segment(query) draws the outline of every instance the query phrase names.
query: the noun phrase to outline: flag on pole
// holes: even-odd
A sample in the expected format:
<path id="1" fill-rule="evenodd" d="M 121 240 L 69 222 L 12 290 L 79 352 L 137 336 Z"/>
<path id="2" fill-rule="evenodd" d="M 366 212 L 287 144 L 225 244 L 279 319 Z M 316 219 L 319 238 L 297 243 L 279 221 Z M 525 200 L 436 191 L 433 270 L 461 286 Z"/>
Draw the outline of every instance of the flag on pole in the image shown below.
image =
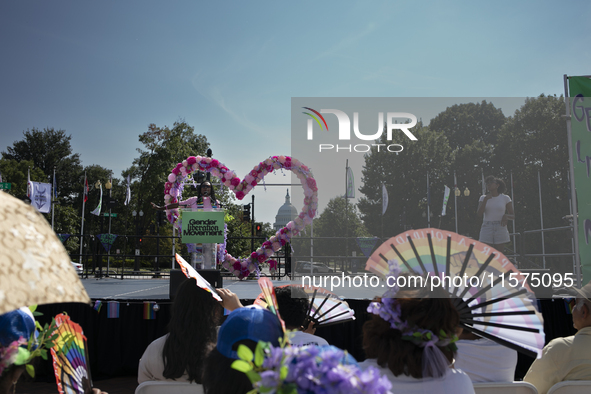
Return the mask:
<path id="1" fill-rule="evenodd" d="M 83 196 L 82 212 L 81 219 L 81 230 L 80 244 L 79 261 L 81 265 L 82 263 L 83 245 L 84 243 L 83 241 L 84 227 L 85 204 L 88 199 L 88 195 L 89 189 L 87 177 L 86 172 L 85 173 L 84 183 Z"/>
<path id="2" fill-rule="evenodd" d="M 446 209 L 450 194 L 450 188 L 445 185 L 445 189 L 443 202 L 443 206 L 441 215 L 444 216 L 446 215 Z"/>
<path id="3" fill-rule="evenodd" d="M 88 197 L 89 187 L 87 178 L 85 172 L 85 179 L 84 183 L 83 198 L 84 198 L 83 202 L 87 202 L 88 201 Z"/>
<path id="4" fill-rule="evenodd" d="M 29 181 L 28 184 L 28 197 L 31 201 L 31 205 L 35 208 L 42 213 L 49 213 L 51 209 L 51 189 L 52 185 L 48 183 L 44 183 Z"/>
<path id="5" fill-rule="evenodd" d="M 387 209 L 388 205 L 388 193 L 384 183 L 383 185 L 382 183 L 382 215 L 384 215 Z"/>
<path id="6" fill-rule="evenodd" d="M 483 170 L 481 167 L 481 171 L 482 187 L 482 195 L 485 195 L 487 190 L 486 189 L 485 179 L 484 176 Z"/>
<path id="7" fill-rule="evenodd" d="M 54 169 L 53 180 L 53 198 L 56 199 L 57 199 L 58 196 L 57 191 L 57 184 L 55 175 L 55 171 Z"/>
<path id="8" fill-rule="evenodd" d="M 128 175 L 127 178 L 127 184 L 126 197 L 124 203 L 126 206 L 130 203 L 131 198 L 130 181 L 130 175 Z"/>
<path id="9" fill-rule="evenodd" d="M 346 190 L 346 194 L 345 198 L 355 198 L 355 191 L 353 173 L 351 167 L 347 167 L 347 173 L 346 171 L 347 177 L 346 175 L 347 181 Z"/>
<path id="10" fill-rule="evenodd" d="M 103 195 L 102 188 L 102 184 L 99 184 L 100 190 L 100 196 L 98 206 L 90 213 L 100 217 L 100 215 L 102 204 L 102 199 Z"/>

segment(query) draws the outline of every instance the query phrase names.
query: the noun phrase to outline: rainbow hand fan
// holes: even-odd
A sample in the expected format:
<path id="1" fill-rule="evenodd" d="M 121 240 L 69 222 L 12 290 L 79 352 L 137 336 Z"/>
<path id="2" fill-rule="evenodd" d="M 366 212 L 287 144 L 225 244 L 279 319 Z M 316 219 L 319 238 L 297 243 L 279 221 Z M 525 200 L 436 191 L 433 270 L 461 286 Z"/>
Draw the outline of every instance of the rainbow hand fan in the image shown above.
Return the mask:
<path id="1" fill-rule="evenodd" d="M 355 320 L 354 312 L 349 306 L 346 301 L 342 300 L 335 294 L 326 289 L 319 287 L 296 285 L 284 285 L 277 288 L 294 287 L 298 287 L 303 289 L 307 294 L 312 296 L 310 302 L 310 306 L 306 314 L 306 318 L 302 325 L 303 327 L 307 327 L 310 321 L 315 323 L 315 328 L 337 324 Z M 267 308 L 264 296 L 262 292 L 256 299 L 254 304 Z"/>
<path id="2" fill-rule="evenodd" d="M 544 344 L 543 317 L 537 310 L 535 296 L 525 281 L 525 277 L 502 253 L 483 243 L 452 232 L 431 228 L 426 229 L 411 230 L 391 238 L 382 244 L 368 259 L 365 269 L 384 277 L 389 273 L 388 261 L 397 260 L 401 272 L 439 277 L 443 286 L 453 299 L 460 316 L 460 324 L 464 329 L 533 357 L 540 357 Z"/>
<path id="3" fill-rule="evenodd" d="M 192 278 L 196 279 L 197 286 L 206 291 L 210 292 L 213 298 L 220 302 L 223 301 L 213 286 L 204 278 L 188 263 L 178 254 L 175 254 L 176 260 L 180 267 L 182 271 L 188 278 Z"/>
<path id="4" fill-rule="evenodd" d="M 54 341 L 54 345 L 51 349 L 51 353 L 53 360 L 53 365 L 59 394 L 92 394 L 92 381 L 88 363 L 88 353 L 86 343 L 86 339 L 80 326 L 76 323 L 70 320 L 70 317 L 64 314 L 60 314 L 55 317 L 56 328 L 52 335 L 57 337 Z"/>
<path id="5" fill-rule="evenodd" d="M 266 303 L 269 310 L 275 314 L 278 318 L 281 324 L 284 333 L 286 330 L 285 324 L 279 313 L 279 309 L 273 285 L 270 279 L 266 277 L 262 277 L 257 281 L 262 291 L 262 295 Z"/>

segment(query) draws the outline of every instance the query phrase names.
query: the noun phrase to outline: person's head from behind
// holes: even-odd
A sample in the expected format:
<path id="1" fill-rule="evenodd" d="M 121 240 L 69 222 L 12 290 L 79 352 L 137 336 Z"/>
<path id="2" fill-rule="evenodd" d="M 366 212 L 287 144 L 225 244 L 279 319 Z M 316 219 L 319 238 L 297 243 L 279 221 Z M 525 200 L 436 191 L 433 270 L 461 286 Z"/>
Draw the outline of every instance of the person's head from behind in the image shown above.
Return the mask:
<path id="1" fill-rule="evenodd" d="M 572 310 L 573 325 L 575 329 L 580 330 L 586 327 L 591 327 L 591 280 L 589 283 L 580 289 L 572 288 L 573 293 L 576 297 Z"/>
<path id="2" fill-rule="evenodd" d="M 300 330 L 305 320 L 310 304 L 308 296 L 303 288 L 298 286 L 284 286 L 280 287 L 275 287 L 275 291 L 278 305 L 281 316 L 285 323 L 287 329 L 294 330 Z"/>
<path id="3" fill-rule="evenodd" d="M 168 379 L 180 378 L 187 371 L 190 380 L 200 382 L 201 378 L 204 359 L 215 343 L 216 337 L 216 327 L 221 316 L 222 308 L 210 293 L 196 286 L 196 280 L 191 278 L 184 281 L 178 288 L 172 309 L 169 327 L 169 335 L 164 345 L 162 354 L 165 366 L 163 374 Z"/>
<path id="4" fill-rule="evenodd" d="M 392 328 L 392 320 L 387 321 L 374 312 L 363 328 L 363 347 L 368 358 L 377 359 L 377 363 L 383 367 L 387 367 L 397 376 L 402 374 L 418 378 L 438 377 L 443 375 L 453 360 L 455 353 L 456 328 L 459 324 L 459 314 L 450 299 L 446 291 L 439 287 L 435 287 L 433 291 L 428 288 L 408 286 L 399 290 L 394 299 L 380 299 L 380 307 L 395 311 L 391 315 L 395 316 L 401 323 L 402 330 Z M 411 339 L 413 332 L 425 333 L 426 329 L 439 338 L 436 342 L 426 340 L 424 335 L 419 339 Z"/>
<path id="5" fill-rule="evenodd" d="M 6 313 L 0 316 L 0 394 L 13 392 L 9 389 L 13 388 L 13 382 L 17 381 L 20 375 L 24 372 L 25 368 L 23 361 L 17 357 L 20 347 L 27 348 L 27 344 L 35 330 L 35 320 L 29 308 L 24 307 L 17 310 Z"/>
<path id="6" fill-rule="evenodd" d="M 269 311 L 256 306 L 250 306 L 237 309 L 230 313 L 225 321 L 219 329 L 217 344 L 207 359 L 203 376 L 203 384 L 205 393 L 242 394 L 252 390 L 252 384 L 245 374 L 234 369 L 230 366 L 238 357 L 237 353 L 239 345 L 245 345 L 254 351 L 258 341 L 269 342 L 274 346 L 279 346 L 279 340 L 283 335 L 282 327 L 276 315 Z"/>

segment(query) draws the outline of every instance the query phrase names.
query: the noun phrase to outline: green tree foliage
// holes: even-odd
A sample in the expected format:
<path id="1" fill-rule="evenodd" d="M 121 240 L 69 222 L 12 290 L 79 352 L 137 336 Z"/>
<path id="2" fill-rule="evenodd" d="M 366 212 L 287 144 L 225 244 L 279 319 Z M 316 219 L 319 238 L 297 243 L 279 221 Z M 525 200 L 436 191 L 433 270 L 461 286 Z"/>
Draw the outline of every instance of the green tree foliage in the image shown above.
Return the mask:
<path id="1" fill-rule="evenodd" d="M 32 161 L 35 167 L 38 167 L 47 177 L 44 182 L 52 182 L 52 178 L 54 166 L 56 170 L 56 177 L 58 184 L 58 195 L 67 202 L 71 202 L 74 195 L 78 193 L 77 186 L 77 181 L 82 169 L 80 162 L 79 154 L 72 153 L 71 142 L 71 135 L 67 135 L 64 130 L 56 130 L 52 128 L 46 128 L 42 130 L 34 128 L 23 132 L 24 139 L 19 141 L 14 142 L 13 146 L 7 147 L 6 152 L 2 152 L 3 158 L 7 160 L 14 160 L 17 162 L 28 161 Z"/>
<path id="2" fill-rule="evenodd" d="M 454 105 L 439 114 L 429 122 L 429 130 L 443 133 L 448 139 L 449 145 L 453 152 L 453 161 L 450 167 L 451 171 L 444 179 L 444 183 L 453 190 L 454 183 L 453 172 L 456 173 L 457 185 L 462 192 L 458 200 L 458 232 L 474 237 L 478 237 L 481 221 L 476 212 L 478 198 L 481 194 L 482 186 L 482 170 L 489 174 L 495 171 L 490 164 L 498 138 L 499 132 L 507 120 L 500 109 L 496 108 L 492 103 L 483 101 L 479 103 L 469 103 Z M 448 215 L 442 221 L 442 228 L 455 231 L 454 195 L 451 194 L 448 206 Z M 441 198 L 437 198 L 437 213 L 440 213 L 441 205 Z M 467 188 L 470 192 L 468 199 L 463 193 Z"/>
<path id="3" fill-rule="evenodd" d="M 162 206 L 164 194 L 164 184 L 172 169 L 179 163 L 191 156 L 205 155 L 209 145 L 205 136 L 194 133 L 194 128 L 183 121 L 176 121 L 171 129 L 167 126 L 159 127 L 154 124 L 150 124 L 147 131 L 139 136 L 139 141 L 144 145 L 144 149 L 138 149 L 139 157 L 134 159 L 132 166 L 123 172 L 123 178 L 131 174 L 132 182 L 132 202 L 131 209 L 138 211 L 142 210 L 147 216 L 142 226 L 142 233 L 155 218 L 155 213 L 149 202 L 154 202 Z M 192 195 L 196 195 L 196 191 L 192 191 L 187 185 L 183 194 L 185 199 Z"/>
<path id="4" fill-rule="evenodd" d="M 471 145 L 475 140 L 484 142 L 486 144 L 495 144 L 497 140 L 497 134 L 506 121 L 501 109 L 497 109 L 492 103 L 487 103 L 485 100 L 480 103 L 470 103 L 453 105 L 442 112 L 430 121 L 429 126 L 429 130 L 443 132 L 448 139 L 449 144 L 453 149 L 462 148 L 467 145 Z"/>
<path id="5" fill-rule="evenodd" d="M 227 212 L 227 216 L 229 215 L 233 218 L 225 223 L 228 225 L 228 236 L 226 248 L 229 254 L 235 257 L 248 257 L 251 252 L 251 240 L 249 239 L 251 236 L 251 222 L 242 222 L 242 204 L 228 204 L 224 206 Z M 254 249 L 257 249 L 263 241 L 259 240 L 254 240 Z"/>
<path id="6" fill-rule="evenodd" d="M 426 219 L 421 216 L 426 207 L 426 173 L 429 172 L 431 183 L 431 209 L 435 215 L 430 225 L 448 230 L 455 230 L 453 186 L 455 170 L 461 195 L 457 199 L 459 233 L 478 239 L 482 218 L 475 214 L 482 188 L 481 176 L 495 175 L 505 180 L 508 195 L 514 194 L 517 232 L 541 229 L 538 186 L 538 170 L 541 178 L 544 228 L 568 226 L 563 217 L 569 214 L 568 159 L 568 144 L 565 121 L 562 116 L 565 112 L 563 97 L 541 95 L 536 98 L 529 98 L 512 116 L 505 118 L 501 112 L 490 103 L 454 105 L 435 117 L 429 124 L 429 131 L 419 125 L 416 142 L 400 142 L 406 148 L 398 156 L 374 151 L 367 155 L 363 175 L 364 184 L 360 190 L 364 195 L 359 204 L 364 222 L 372 234 L 380 236 L 381 202 L 381 182 L 385 182 L 389 193 L 390 203 L 384 219 L 384 238 L 403 231 L 403 224 L 415 228 L 426 227 Z M 545 237 L 546 253 L 571 253 L 571 233 L 567 230 L 547 233 Z M 527 234 L 517 237 L 516 249 L 521 253 L 542 253 L 540 234 Z M 571 257 L 547 258 L 548 266 L 565 272 L 572 264 Z M 443 184 L 452 188 L 446 217 L 437 219 L 442 204 Z M 541 266 L 542 258 L 519 258 L 521 267 Z M 467 198 L 464 194 L 465 188 L 471 192 Z M 513 188 L 510 181 L 512 173 L 514 181 Z M 514 230 L 511 223 L 508 230 Z"/>
<path id="7" fill-rule="evenodd" d="M 68 238 L 64 245 L 70 254 L 79 254 L 79 238 L 78 236 L 80 228 L 80 218 L 79 213 L 73 207 L 68 205 L 54 204 L 55 211 L 54 220 L 54 231 L 59 234 L 69 234 L 73 235 Z"/>
<path id="8" fill-rule="evenodd" d="M 518 231 L 537 229 L 541 228 L 538 180 L 538 171 L 540 172 L 544 228 L 568 226 L 563 217 L 569 214 L 568 155 L 566 124 L 562 116 L 565 112 L 564 97 L 542 95 L 536 98 L 527 98 L 525 103 L 507 122 L 500 132 L 493 159 L 493 166 L 501 177 L 505 179 L 508 186 L 511 173 L 513 173 L 516 222 Z M 545 234 L 546 253 L 558 253 L 571 252 L 570 232 L 566 231 Z M 527 253 L 541 253 L 541 235 L 529 235 L 524 239 Z M 569 258 L 563 258 L 565 264 L 572 264 Z"/>
<path id="9" fill-rule="evenodd" d="M 33 161 L 26 161 L 28 160 L 19 161 L 12 159 L 8 160 L 3 158 L 0 161 L 0 172 L 2 175 L 3 182 L 11 183 L 11 189 L 4 191 L 15 197 L 21 199 L 25 199 L 27 194 L 27 183 L 28 169 L 32 170 L 30 176 L 32 181 L 43 182 L 47 182 L 46 177 L 42 170 L 34 165 Z"/>
<path id="10" fill-rule="evenodd" d="M 440 209 L 445 181 L 449 173 L 454 155 L 446 137 L 442 132 L 432 132 L 420 123 L 412 129 L 418 141 L 410 141 L 402 137 L 397 141 L 387 142 L 384 134 L 377 143 L 399 143 L 405 147 L 401 154 L 379 151 L 374 147 L 365 157 L 366 162 L 362 172 L 363 185 L 359 190 L 364 196 L 359 199 L 358 207 L 365 225 L 372 235 L 383 237 L 389 237 L 404 231 L 404 226 L 416 228 L 427 227 L 427 220 L 421 216 L 427 209 L 427 173 L 429 173 L 430 183 L 431 210 L 436 213 Z M 389 206 L 382 219 L 382 182 L 386 185 L 389 196 Z"/>
<path id="11" fill-rule="evenodd" d="M 324 210 L 314 221 L 313 236 L 314 234 L 313 252 L 311 248 L 311 241 L 312 229 L 309 225 L 296 237 L 290 241 L 294 251 L 294 261 L 309 261 L 311 253 L 315 262 L 324 262 L 337 270 L 352 270 L 352 260 L 343 258 L 347 256 L 351 257 L 355 251 L 358 256 L 362 254 L 356 242 L 356 237 L 367 237 L 371 235 L 365 227 L 355 205 L 346 201 L 343 195 L 330 200 Z"/>

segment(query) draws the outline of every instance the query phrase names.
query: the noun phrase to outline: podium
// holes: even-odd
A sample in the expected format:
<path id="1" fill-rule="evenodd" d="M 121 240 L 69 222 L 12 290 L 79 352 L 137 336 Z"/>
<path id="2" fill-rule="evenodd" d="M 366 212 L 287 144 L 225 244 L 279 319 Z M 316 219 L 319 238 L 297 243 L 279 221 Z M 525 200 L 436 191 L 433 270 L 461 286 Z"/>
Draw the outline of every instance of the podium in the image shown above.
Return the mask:
<path id="1" fill-rule="evenodd" d="M 171 301 L 174 300 L 178 288 L 187 278 L 183 272 L 179 269 L 174 269 L 170 271 L 169 297 Z M 221 271 L 216 269 L 210 269 L 206 270 L 197 270 L 197 272 L 215 288 L 223 288 L 223 279 L 221 275 Z"/>

